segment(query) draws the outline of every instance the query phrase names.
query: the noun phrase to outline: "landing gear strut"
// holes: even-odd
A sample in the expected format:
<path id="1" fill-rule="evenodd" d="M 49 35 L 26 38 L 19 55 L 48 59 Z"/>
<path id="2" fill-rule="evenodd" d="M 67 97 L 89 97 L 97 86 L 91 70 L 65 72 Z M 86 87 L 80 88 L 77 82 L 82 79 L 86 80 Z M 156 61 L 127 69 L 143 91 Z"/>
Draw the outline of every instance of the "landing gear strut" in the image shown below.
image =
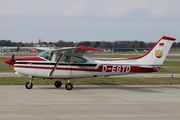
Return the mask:
<path id="1" fill-rule="evenodd" d="M 61 81 L 57 80 L 58 81 L 55 81 L 54 85 L 56 88 L 60 88 L 62 84 Z"/>
<path id="2" fill-rule="evenodd" d="M 69 79 L 68 82 L 65 86 L 66 90 L 72 90 L 73 88 L 73 84 L 69 82 L 71 81 Z"/>
<path id="3" fill-rule="evenodd" d="M 30 77 L 30 81 L 25 84 L 26 89 L 32 89 L 33 85 L 32 83 L 33 77 Z"/>

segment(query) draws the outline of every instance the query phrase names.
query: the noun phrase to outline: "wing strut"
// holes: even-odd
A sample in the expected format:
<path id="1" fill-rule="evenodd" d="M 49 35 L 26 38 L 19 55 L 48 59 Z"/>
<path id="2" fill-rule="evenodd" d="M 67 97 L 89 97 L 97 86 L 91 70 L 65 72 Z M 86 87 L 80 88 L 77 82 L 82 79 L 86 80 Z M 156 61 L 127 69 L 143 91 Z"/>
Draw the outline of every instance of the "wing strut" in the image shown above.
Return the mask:
<path id="1" fill-rule="evenodd" d="M 61 59 L 64 54 L 62 53 L 58 59 L 55 65 L 50 73 L 49 75 L 48 73 L 48 76 L 52 76 L 52 75 L 54 72 L 59 63 Z"/>

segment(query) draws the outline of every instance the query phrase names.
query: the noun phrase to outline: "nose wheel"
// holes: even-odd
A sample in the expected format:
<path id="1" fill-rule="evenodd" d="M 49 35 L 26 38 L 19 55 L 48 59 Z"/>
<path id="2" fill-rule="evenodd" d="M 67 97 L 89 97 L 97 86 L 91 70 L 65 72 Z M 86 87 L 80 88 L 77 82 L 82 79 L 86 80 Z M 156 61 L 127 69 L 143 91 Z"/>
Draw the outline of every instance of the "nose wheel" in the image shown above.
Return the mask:
<path id="1" fill-rule="evenodd" d="M 25 87 L 28 89 L 32 89 L 33 85 L 32 83 L 28 82 L 25 84 Z"/>
<path id="2" fill-rule="evenodd" d="M 25 84 L 26 89 L 32 89 L 33 85 L 32 83 L 33 77 L 31 75 L 30 80 L 30 81 Z"/>

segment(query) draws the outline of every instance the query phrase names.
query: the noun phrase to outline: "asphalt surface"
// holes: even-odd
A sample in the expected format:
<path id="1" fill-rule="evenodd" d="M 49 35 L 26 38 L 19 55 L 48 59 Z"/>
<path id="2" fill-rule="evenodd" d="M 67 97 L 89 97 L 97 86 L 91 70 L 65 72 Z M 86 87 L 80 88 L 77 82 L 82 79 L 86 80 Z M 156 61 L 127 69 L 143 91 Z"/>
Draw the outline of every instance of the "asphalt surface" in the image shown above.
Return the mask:
<path id="1" fill-rule="evenodd" d="M 178 85 L 136 85 L 125 86 L 113 85 L 77 85 L 72 91 L 68 91 L 63 88 L 57 89 L 52 86 L 42 86 L 35 85 L 33 89 L 29 90 L 25 89 L 24 85 L 20 86 L 0 86 L 0 120 L 179 120 L 180 116 L 180 86 Z"/>

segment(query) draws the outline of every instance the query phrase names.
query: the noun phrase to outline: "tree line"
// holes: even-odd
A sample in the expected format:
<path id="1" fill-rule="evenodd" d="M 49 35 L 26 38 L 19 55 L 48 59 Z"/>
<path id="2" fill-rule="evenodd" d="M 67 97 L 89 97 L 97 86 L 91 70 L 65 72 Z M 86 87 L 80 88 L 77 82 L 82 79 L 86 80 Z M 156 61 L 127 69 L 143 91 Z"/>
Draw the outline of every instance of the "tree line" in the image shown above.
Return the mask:
<path id="1" fill-rule="evenodd" d="M 55 45 L 57 47 L 68 47 L 73 45 L 82 46 L 88 46 L 97 48 L 106 49 L 124 48 L 150 48 L 156 43 L 152 42 L 148 42 L 133 40 L 135 41 L 130 41 L 122 40 L 110 42 L 111 41 L 84 41 L 77 43 L 70 41 L 59 40 L 58 42 L 42 42 L 39 44 L 43 44 L 48 46 L 51 45 Z M 10 40 L 0 40 L 0 46 L 10 46 L 27 47 L 33 47 L 35 43 L 36 44 L 38 43 L 29 42 L 31 43 L 24 42 L 26 43 L 20 42 L 13 42 Z M 180 48 L 180 42 L 174 42 L 172 46 L 172 48 Z"/>

